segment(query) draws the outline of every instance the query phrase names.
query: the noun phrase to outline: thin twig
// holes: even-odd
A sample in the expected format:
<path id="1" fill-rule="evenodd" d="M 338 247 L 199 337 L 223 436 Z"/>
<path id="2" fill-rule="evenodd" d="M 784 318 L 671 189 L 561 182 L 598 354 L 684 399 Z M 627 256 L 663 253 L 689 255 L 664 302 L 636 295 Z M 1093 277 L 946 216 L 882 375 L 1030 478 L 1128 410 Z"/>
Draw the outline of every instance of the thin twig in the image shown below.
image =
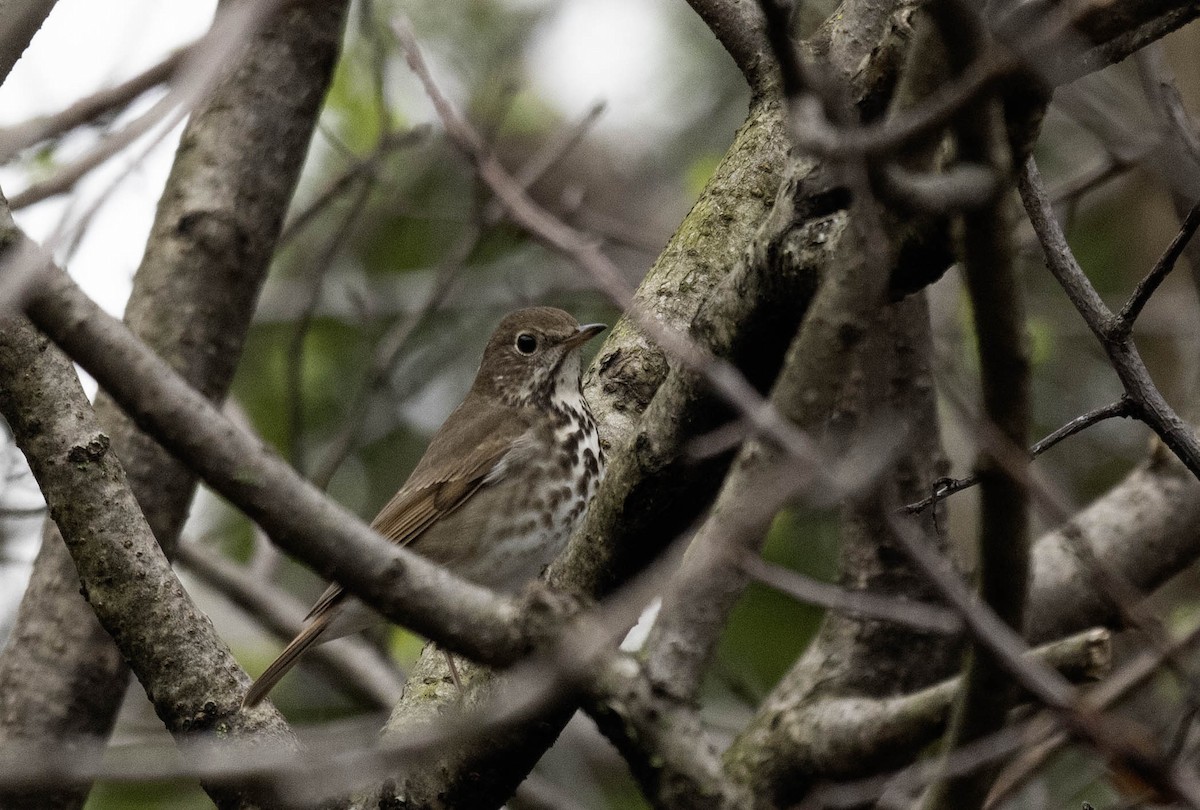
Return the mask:
<path id="1" fill-rule="evenodd" d="M 1181 225 L 1179 231 L 1147 275 L 1138 284 L 1127 302 L 1117 315 L 1111 327 L 1113 339 L 1123 339 L 1128 336 L 1136 319 L 1145 305 L 1161 283 L 1174 268 L 1179 257 L 1200 225 L 1200 200 L 1190 210 Z"/>
<path id="2" fill-rule="evenodd" d="M 47 179 L 31 185 L 9 199 L 9 207 L 14 210 L 70 190 L 84 176 L 141 137 L 165 122 L 167 130 L 191 110 L 221 76 L 230 55 L 252 34 L 280 0 L 259 0 L 255 2 L 224 7 L 210 31 L 189 50 L 177 73 L 178 78 L 169 92 L 147 111 L 120 130 L 99 142 L 74 161 L 61 167 Z"/>
<path id="3" fill-rule="evenodd" d="M 755 580 L 805 603 L 867 618 L 883 620 L 939 633 L 954 634 L 962 631 L 962 622 L 953 612 L 939 606 L 870 592 L 853 590 L 817 580 L 792 570 L 768 563 L 755 555 L 746 553 L 739 564 L 743 571 Z"/>
<path id="4" fill-rule="evenodd" d="M 0 129 L 0 163 L 6 163 L 23 150 L 43 141 L 60 136 L 66 132 L 110 115 L 119 108 L 128 104 L 146 92 L 171 79 L 195 45 L 190 45 L 176 50 L 159 62 L 139 74 L 116 86 L 104 89 L 77 101 L 59 112 L 38 117 Z"/>
<path id="5" fill-rule="evenodd" d="M 1033 445 L 1030 450 L 1030 458 L 1036 458 L 1062 441 L 1097 423 L 1113 418 L 1128 418 L 1136 415 L 1136 405 L 1127 397 L 1122 397 L 1120 400 L 1087 412 L 1069 421 Z M 944 499 L 952 495 L 970 488 L 979 483 L 979 475 L 973 474 L 960 479 L 942 479 L 935 483 L 933 494 L 923 500 L 908 504 L 901 508 L 905 514 L 918 514 Z"/>
<path id="6" fill-rule="evenodd" d="M 370 177 L 377 173 L 382 162 L 393 152 L 420 144 L 429 136 L 429 126 L 419 125 L 405 131 L 389 133 L 383 136 L 369 155 L 356 161 L 335 178 L 303 209 L 289 217 L 279 238 L 279 245 L 287 244 L 352 185 L 362 177 Z"/>
<path id="7" fill-rule="evenodd" d="M 1099 340 L 1130 399 L 1137 405 L 1138 415 L 1193 474 L 1200 479 L 1200 444 L 1191 428 L 1179 417 L 1159 392 L 1129 335 L 1119 336 L 1114 332 L 1115 317 L 1104 303 L 1077 262 L 1056 219 L 1033 158 L 1028 158 L 1019 181 L 1019 187 L 1026 210 L 1043 247 L 1048 267 L 1086 323 Z"/>

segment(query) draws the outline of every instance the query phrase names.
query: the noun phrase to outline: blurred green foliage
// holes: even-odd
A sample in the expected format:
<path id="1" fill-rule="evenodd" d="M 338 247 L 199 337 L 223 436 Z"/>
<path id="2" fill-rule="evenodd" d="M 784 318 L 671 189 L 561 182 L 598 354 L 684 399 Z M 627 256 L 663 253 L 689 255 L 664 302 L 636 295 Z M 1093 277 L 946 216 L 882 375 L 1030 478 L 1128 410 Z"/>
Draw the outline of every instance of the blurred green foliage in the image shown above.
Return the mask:
<path id="1" fill-rule="evenodd" d="M 779 592 L 756 583 L 750 587 L 733 612 L 720 642 L 715 678 L 746 698 L 752 696 L 760 699 L 794 662 L 816 632 L 824 610 L 797 601 Z M 835 514 L 790 510 L 778 515 L 768 536 L 763 555 L 766 560 L 827 582 L 835 582 L 837 578 L 837 523 Z"/>
<path id="2" fill-rule="evenodd" d="M 124 784 L 119 785 L 100 783 L 93 788 L 83 810 L 162 810 L 167 807 L 173 810 L 211 810 L 213 803 L 198 786 L 177 782 L 165 783 L 152 783 L 132 785 Z"/>

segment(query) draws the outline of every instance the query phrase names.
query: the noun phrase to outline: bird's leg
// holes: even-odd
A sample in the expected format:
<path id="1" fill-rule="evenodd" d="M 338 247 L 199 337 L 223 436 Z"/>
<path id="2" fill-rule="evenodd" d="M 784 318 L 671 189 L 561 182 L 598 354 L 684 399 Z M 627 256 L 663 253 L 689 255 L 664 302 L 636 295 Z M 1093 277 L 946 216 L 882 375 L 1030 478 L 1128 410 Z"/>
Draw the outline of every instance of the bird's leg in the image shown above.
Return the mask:
<path id="1" fill-rule="evenodd" d="M 456 665 L 452 655 L 449 651 L 443 650 L 444 655 L 448 665 L 452 680 L 458 690 L 460 698 L 464 695 L 464 691 L 461 679 Z"/>

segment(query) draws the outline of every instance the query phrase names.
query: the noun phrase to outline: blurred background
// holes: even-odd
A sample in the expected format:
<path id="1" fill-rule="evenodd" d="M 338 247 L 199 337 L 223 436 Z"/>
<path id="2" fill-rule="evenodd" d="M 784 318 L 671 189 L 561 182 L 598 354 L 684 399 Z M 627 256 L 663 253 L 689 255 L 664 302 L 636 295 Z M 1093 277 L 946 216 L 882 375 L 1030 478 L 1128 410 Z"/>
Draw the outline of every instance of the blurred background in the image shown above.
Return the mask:
<path id="1" fill-rule="evenodd" d="M 409 19 L 439 85 L 543 204 L 600 239 L 634 286 L 692 204 L 744 117 L 749 97 L 739 74 L 710 33 L 682 0 L 467 0 L 461 3 L 375 1 L 354 4 L 343 55 L 228 406 L 334 498 L 369 518 L 404 481 L 428 439 L 471 382 L 486 335 L 505 312 L 533 302 L 565 307 L 581 320 L 613 323 L 619 314 L 577 271 L 506 224 L 467 164 L 441 136 L 431 108 L 396 47 L 389 23 L 402 13 Z M 1036 152 L 1081 263 L 1110 304 L 1119 304 L 1178 230 L 1170 193 L 1200 198 L 1200 174 L 1164 153 L 1132 61 L 1060 90 Z M 0 126 L 10 126 L 135 75 L 205 32 L 215 4 L 164 0 L 62 0 L 0 92 Z M 67 194 L 18 210 L 18 223 L 52 247 L 87 290 L 114 314 L 123 308 L 178 135 L 177 128 L 141 138 Z M 274 551 L 243 516 L 203 491 L 186 532 L 181 568 L 184 581 L 253 675 L 262 670 L 282 644 L 244 611 L 237 574 L 286 608 L 308 607 L 326 584 Z M 1019 227 L 1034 348 L 1037 436 L 1119 395 L 1119 385 L 1092 336 L 1048 275 L 1027 226 Z M 813 635 L 822 612 L 754 585 L 732 618 L 708 687 L 714 727 L 736 729 Z M 621 762 L 586 720 L 575 720 L 514 806 L 631 808 L 644 807 Z M 1137 341 L 1161 389 L 1175 406 L 1194 417 L 1199 343 L 1195 276 L 1182 264 L 1138 320 Z M 955 273 L 931 288 L 939 384 L 945 387 L 944 436 L 955 474 L 968 472 L 974 445 L 958 401 L 974 402 L 975 372 L 969 311 Z M 1047 454 L 1036 466 L 1066 503 L 1081 506 L 1116 482 L 1147 453 L 1149 433 L 1134 423 L 1107 421 Z M 8 630 L 38 541 L 38 493 L 10 440 L 4 445 L 0 533 L 0 637 Z M 799 508 L 778 518 L 767 548 L 768 559 L 826 579 L 836 579 L 837 516 Z M 153 104 L 154 90 L 115 116 L 25 151 L 0 169 L 0 183 L 11 198 Z M 370 703 L 303 665 L 272 694 L 278 706 L 295 722 L 318 724 L 371 711 Z M 1070 752 L 1015 802 L 1027 807 L 1114 806 L 1096 763 Z M 212 807 L 198 787 L 100 785 L 88 808 Z M 1200 33 L 1194 25 L 1166 39 L 1166 50 L 1192 111 L 1200 113 Z M 116 738 L 126 743 L 157 739 L 159 726 L 135 683 Z M 1195 623 L 1195 576 L 1187 573 L 1155 602 L 1169 622 Z M 422 640 L 395 628 L 371 640 L 402 668 L 414 659 Z M 949 511 L 951 532 L 971 532 L 975 507 L 970 492 L 956 496 Z M 826 1 L 804 5 L 800 26 L 811 30 L 833 7 Z M 1178 697 L 1178 685 L 1164 679 L 1150 704 L 1164 712 Z"/>

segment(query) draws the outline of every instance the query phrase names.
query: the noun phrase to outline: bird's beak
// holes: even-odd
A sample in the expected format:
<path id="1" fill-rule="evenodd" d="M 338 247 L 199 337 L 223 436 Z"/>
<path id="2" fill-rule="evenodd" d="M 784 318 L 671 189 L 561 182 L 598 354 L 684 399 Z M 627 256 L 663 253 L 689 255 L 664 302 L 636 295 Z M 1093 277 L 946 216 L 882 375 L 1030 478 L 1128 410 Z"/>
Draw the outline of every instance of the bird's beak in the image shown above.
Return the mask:
<path id="1" fill-rule="evenodd" d="M 600 323 L 581 325 L 577 333 L 564 340 L 562 345 L 569 350 L 582 345 L 607 328 L 605 324 Z"/>

